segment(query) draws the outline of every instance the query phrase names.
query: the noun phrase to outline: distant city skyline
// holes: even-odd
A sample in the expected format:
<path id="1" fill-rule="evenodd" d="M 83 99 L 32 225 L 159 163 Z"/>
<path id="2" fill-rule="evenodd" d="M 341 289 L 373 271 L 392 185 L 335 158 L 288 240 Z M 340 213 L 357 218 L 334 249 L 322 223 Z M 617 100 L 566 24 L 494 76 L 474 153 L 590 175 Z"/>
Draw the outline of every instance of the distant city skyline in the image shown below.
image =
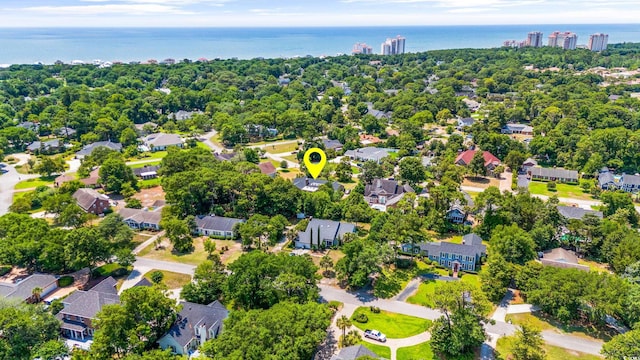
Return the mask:
<path id="1" fill-rule="evenodd" d="M 567 0 L 560 2 L 549 0 L 330 0 L 316 1 L 276 0 L 268 2 L 263 0 L 57 0 L 54 5 L 51 0 L 4 0 L 0 5 L 0 27 L 272 27 L 339 26 L 452 25 L 565 24 L 635 24 L 640 18 L 640 3 L 635 0 Z"/>

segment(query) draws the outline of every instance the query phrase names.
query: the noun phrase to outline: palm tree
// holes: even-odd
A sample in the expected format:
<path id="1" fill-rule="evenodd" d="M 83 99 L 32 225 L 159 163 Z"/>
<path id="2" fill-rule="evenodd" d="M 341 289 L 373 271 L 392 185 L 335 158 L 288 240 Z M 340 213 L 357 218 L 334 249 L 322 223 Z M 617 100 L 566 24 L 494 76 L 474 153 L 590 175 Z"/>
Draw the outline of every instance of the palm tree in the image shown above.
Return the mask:
<path id="1" fill-rule="evenodd" d="M 40 294 L 41 296 L 43 289 L 39 287 L 34 287 L 32 291 L 32 295 L 35 303 L 39 303 L 40 301 Z"/>
<path id="2" fill-rule="evenodd" d="M 343 331 L 343 339 L 345 338 L 346 334 L 346 329 L 352 326 L 352 324 L 349 318 L 344 315 L 343 315 L 339 318 L 338 318 L 336 323 L 337 327 Z"/>

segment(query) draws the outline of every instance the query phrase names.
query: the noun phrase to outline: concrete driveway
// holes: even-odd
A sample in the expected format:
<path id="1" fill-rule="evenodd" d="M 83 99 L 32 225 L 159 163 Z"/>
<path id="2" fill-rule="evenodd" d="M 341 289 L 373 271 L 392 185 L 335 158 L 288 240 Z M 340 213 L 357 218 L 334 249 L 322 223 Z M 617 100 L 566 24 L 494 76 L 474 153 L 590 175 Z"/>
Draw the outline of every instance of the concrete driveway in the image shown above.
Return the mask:
<path id="1" fill-rule="evenodd" d="M 20 159 L 15 165 L 8 165 L 4 168 L 7 172 L 3 174 L 0 174 L 0 216 L 1 216 L 9 212 L 9 207 L 12 206 L 14 189 L 17 183 L 23 180 L 36 178 L 40 175 L 29 174 L 27 175 L 18 173 L 14 166 L 18 165 L 22 165 L 26 163 L 29 157 L 25 154 L 15 154 L 10 156 Z"/>

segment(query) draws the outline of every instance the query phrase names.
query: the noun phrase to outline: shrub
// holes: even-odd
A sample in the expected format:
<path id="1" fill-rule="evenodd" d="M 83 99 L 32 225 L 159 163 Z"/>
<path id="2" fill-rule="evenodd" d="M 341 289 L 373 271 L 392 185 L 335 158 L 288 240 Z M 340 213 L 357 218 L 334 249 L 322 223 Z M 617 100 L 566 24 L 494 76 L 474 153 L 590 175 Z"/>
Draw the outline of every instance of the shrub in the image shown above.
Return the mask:
<path id="1" fill-rule="evenodd" d="M 368 322 L 368 318 L 366 314 L 362 313 L 358 313 L 354 318 L 354 320 L 360 323 L 366 323 Z"/>
<path id="2" fill-rule="evenodd" d="M 555 192 L 557 189 L 557 185 L 555 181 L 552 181 L 548 182 L 546 186 L 547 186 L 547 190 L 550 191 Z"/>
<path id="3" fill-rule="evenodd" d="M 70 285 L 73 284 L 74 280 L 75 279 L 71 276 L 62 276 L 58 281 L 58 286 L 61 287 L 65 287 Z"/>
<path id="4" fill-rule="evenodd" d="M 153 271 L 150 275 L 151 281 L 156 284 L 158 284 L 163 281 L 164 275 L 161 271 L 157 270 L 155 271 Z"/>
<path id="5" fill-rule="evenodd" d="M 343 304 L 343 303 L 338 301 L 332 300 L 334 301 L 329 301 L 328 306 L 328 307 L 334 311 L 337 311 Z"/>
<path id="6" fill-rule="evenodd" d="M 452 276 L 453 275 L 453 271 L 454 270 L 450 269 L 448 271 L 448 276 Z"/>
<path id="7" fill-rule="evenodd" d="M 380 313 L 380 308 L 375 306 L 370 306 L 370 311 L 375 314 Z"/>
<path id="8" fill-rule="evenodd" d="M 459 272 L 458 273 L 458 278 L 462 278 L 464 274 L 465 273 L 461 271 Z"/>
<path id="9" fill-rule="evenodd" d="M 10 272 L 12 268 L 11 266 L 7 265 L 4 265 L 0 266 L 0 276 L 2 276 Z"/>
<path id="10" fill-rule="evenodd" d="M 64 304 L 63 304 L 61 299 L 54 299 L 49 306 L 49 311 L 54 315 L 58 314 L 64 307 Z"/>

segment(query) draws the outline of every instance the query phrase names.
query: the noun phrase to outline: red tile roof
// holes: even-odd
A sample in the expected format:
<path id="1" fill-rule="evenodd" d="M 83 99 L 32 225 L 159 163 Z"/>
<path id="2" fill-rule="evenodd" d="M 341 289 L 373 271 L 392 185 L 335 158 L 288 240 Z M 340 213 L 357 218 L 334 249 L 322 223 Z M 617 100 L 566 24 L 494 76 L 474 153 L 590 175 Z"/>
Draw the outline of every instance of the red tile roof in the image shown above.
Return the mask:
<path id="1" fill-rule="evenodd" d="M 466 166 L 470 164 L 477 150 L 468 150 L 459 154 L 454 162 L 457 164 Z M 483 155 L 485 162 L 485 167 L 491 164 L 497 165 L 500 164 L 500 160 L 488 151 L 483 151 Z"/>

